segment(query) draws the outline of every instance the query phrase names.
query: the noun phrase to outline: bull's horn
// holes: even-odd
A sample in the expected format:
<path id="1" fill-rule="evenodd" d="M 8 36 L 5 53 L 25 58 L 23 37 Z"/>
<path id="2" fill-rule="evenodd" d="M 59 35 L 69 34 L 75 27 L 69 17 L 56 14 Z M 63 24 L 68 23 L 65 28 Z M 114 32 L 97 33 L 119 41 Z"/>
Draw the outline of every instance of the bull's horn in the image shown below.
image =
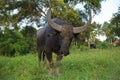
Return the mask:
<path id="1" fill-rule="evenodd" d="M 88 10 L 91 12 L 89 14 L 90 16 L 88 21 L 84 26 L 76 27 L 73 28 L 73 33 L 79 33 L 86 30 L 90 25 L 92 20 L 91 11 L 92 10 Z"/>
<path id="2" fill-rule="evenodd" d="M 57 24 L 54 22 L 53 21 L 52 19 L 51 21 L 51 9 L 49 7 L 47 14 L 46 18 L 47 17 L 48 24 L 54 29 L 60 32 L 61 31 L 61 27 L 63 26 Z"/>

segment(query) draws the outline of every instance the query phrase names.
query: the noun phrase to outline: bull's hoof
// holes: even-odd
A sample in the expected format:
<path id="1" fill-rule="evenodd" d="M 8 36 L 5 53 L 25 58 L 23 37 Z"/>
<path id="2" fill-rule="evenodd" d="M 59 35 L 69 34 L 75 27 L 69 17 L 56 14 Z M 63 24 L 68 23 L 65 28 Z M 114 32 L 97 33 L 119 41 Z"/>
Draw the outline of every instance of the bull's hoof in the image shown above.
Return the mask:
<path id="1" fill-rule="evenodd" d="M 56 76 L 60 77 L 58 76 L 62 75 L 58 72 L 56 72 Z"/>
<path id="2" fill-rule="evenodd" d="M 49 67 L 47 66 L 46 65 L 44 69 L 48 71 L 49 71 Z"/>
<path id="3" fill-rule="evenodd" d="M 51 69 L 49 72 L 50 75 L 53 75 L 54 73 L 53 69 L 52 71 Z"/>

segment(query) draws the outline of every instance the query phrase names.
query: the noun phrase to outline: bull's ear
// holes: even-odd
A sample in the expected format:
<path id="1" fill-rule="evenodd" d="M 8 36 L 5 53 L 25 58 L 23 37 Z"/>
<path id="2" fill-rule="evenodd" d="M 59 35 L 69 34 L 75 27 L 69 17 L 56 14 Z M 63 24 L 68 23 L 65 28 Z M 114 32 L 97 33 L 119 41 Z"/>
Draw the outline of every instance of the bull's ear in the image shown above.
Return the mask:
<path id="1" fill-rule="evenodd" d="M 51 37 L 58 35 L 57 34 L 57 32 L 52 32 L 47 35 Z"/>
<path id="2" fill-rule="evenodd" d="M 78 34 L 74 34 L 74 37 L 76 41 L 85 41 L 85 39 L 81 34 L 77 33 Z"/>

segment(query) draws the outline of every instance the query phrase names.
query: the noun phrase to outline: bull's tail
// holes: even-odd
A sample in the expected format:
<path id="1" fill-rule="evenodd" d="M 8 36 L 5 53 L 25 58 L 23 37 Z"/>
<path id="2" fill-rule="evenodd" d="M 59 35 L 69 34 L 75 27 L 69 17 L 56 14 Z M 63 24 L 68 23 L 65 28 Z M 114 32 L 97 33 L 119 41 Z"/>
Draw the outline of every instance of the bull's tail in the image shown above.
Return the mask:
<path id="1" fill-rule="evenodd" d="M 45 59 L 45 54 L 43 50 L 43 62 Z"/>

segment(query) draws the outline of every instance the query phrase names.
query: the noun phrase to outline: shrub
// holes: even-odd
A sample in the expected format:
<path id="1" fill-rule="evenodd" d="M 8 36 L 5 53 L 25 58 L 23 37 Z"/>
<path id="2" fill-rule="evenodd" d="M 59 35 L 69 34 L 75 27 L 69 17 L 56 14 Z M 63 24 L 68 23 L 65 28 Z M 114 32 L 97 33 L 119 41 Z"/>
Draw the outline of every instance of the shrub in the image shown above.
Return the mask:
<path id="1" fill-rule="evenodd" d="M 97 48 L 102 49 L 112 48 L 113 46 L 114 45 L 108 42 L 105 41 L 97 44 Z"/>
<path id="2" fill-rule="evenodd" d="M 84 51 L 89 50 L 89 47 L 84 45 L 81 45 L 80 48 L 81 51 Z"/>

